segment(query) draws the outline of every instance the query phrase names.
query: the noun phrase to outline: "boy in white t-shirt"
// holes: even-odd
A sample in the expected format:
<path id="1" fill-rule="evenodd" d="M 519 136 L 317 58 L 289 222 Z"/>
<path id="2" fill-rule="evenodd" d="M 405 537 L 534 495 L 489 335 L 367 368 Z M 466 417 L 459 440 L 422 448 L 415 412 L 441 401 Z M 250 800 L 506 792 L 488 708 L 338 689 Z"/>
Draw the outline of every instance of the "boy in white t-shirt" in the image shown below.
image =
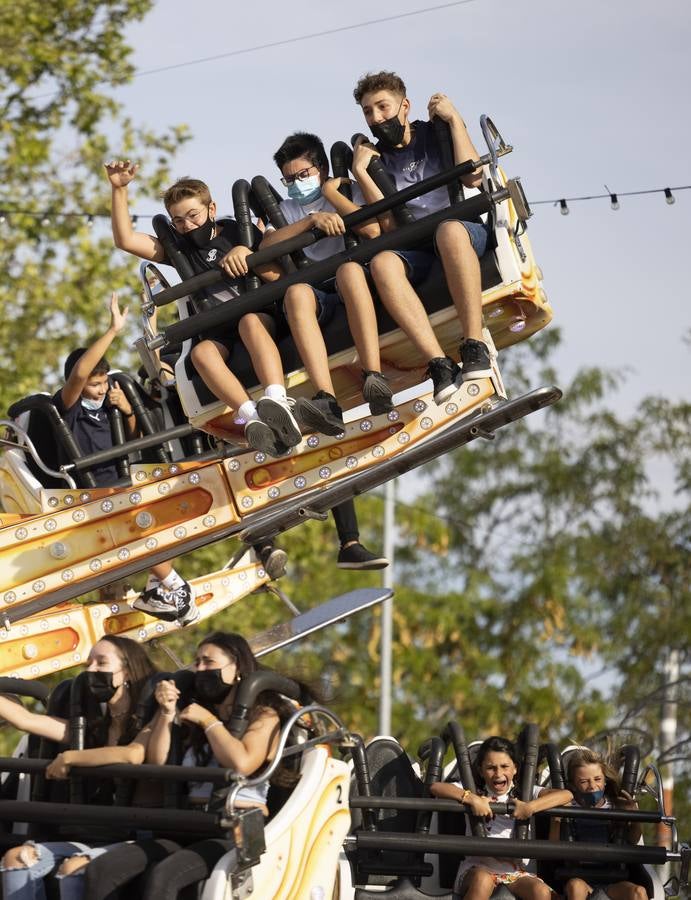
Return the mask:
<path id="1" fill-rule="evenodd" d="M 375 416 L 393 409 L 391 390 L 381 372 L 376 316 L 370 292 L 345 289 L 338 276 L 342 267 L 336 277 L 315 287 L 305 283 L 289 286 L 284 298 L 284 309 L 296 346 L 316 392 L 312 400 L 299 400 L 299 415 L 304 426 L 329 435 L 337 435 L 343 431 L 342 413 L 336 399 L 328 363 L 328 355 L 321 330 L 331 318 L 339 302 L 345 303 L 348 322 L 363 370 L 363 396 Z M 273 157 L 282 174 L 282 182 L 288 189 L 288 197 L 280 206 L 288 224 L 265 235 L 261 246 L 265 247 L 317 228 L 328 235 L 304 250 L 310 260 L 322 260 L 346 249 L 343 238 L 346 229 L 342 217 L 358 210 L 363 201 L 358 187 L 354 185 L 354 202 L 339 193 L 342 178 L 329 178 L 328 161 L 323 143 L 316 135 L 299 132 L 288 137 Z M 362 238 L 376 238 L 380 232 L 378 223 L 373 219 L 353 229 Z"/>

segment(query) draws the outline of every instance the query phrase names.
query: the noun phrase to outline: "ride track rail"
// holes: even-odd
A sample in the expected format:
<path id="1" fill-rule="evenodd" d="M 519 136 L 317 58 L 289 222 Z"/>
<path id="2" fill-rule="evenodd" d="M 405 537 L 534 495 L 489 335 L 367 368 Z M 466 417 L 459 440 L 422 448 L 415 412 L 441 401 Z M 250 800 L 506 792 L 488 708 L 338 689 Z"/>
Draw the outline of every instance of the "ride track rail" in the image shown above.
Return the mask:
<path id="1" fill-rule="evenodd" d="M 45 595 L 2 610 L 0 624 L 7 628 L 27 617 L 38 614 L 60 603 L 74 598 L 178 556 L 235 535 L 250 544 L 272 537 L 301 523 L 306 518 L 322 516 L 339 503 L 363 493 L 480 437 L 493 438 L 496 430 L 558 401 L 562 395 L 561 389 L 553 386 L 539 388 L 512 400 L 500 401 L 491 409 L 460 420 L 422 443 L 364 470 L 342 478 L 327 486 L 311 490 L 282 502 L 280 509 L 271 509 L 244 516 L 240 522 L 233 522 L 219 528 L 211 536 L 207 533 L 179 540 L 173 546 L 149 552 L 145 558 L 137 559 L 118 567 L 117 572 L 106 572 L 80 580 L 78 584 L 69 584 Z M 218 457 L 220 463 L 225 454 Z"/>

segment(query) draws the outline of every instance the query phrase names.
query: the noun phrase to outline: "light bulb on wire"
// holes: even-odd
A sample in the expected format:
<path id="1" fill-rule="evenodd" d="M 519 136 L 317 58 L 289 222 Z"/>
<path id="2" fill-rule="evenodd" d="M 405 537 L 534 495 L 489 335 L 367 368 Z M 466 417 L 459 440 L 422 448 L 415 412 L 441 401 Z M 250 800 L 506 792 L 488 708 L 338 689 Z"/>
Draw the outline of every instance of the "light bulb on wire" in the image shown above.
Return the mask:
<path id="1" fill-rule="evenodd" d="M 560 211 L 563 216 L 568 215 L 570 211 L 568 207 L 567 203 L 565 199 L 560 199 L 559 203 L 560 207 Z"/>
<path id="2" fill-rule="evenodd" d="M 670 188 L 668 187 L 664 189 L 665 200 L 667 204 L 672 205 L 675 203 L 675 198 Z"/>

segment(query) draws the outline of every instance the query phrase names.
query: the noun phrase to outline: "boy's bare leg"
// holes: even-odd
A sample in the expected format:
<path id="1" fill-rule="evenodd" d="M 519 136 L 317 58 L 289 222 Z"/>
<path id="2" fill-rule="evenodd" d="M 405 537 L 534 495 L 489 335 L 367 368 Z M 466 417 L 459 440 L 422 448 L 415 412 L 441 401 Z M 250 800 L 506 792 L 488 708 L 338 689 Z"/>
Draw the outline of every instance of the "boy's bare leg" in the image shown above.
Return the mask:
<path id="1" fill-rule="evenodd" d="M 390 314 L 425 360 L 444 357 L 445 355 L 435 335 L 423 305 L 407 278 L 405 264 L 401 257 L 391 251 L 386 251 L 374 257 L 370 264 L 370 271 L 376 286 L 380 299 Z"/>
<path id="2" fill-rule="evenodd" d="M 510 892 L 521 900 L 550 900 L 552 893 L 551 888 L 543 881 L 539 878 L 529 875 L 525 875 L 507 886 Z"/>
<path id="3" fill-rule="evenodd" d="M 379 372 L 381 367 L 378 336 L 378 329 L 374 304 L 364 268 L 357 263 L 349 262 L 344 264 L 337 270 L 336 277 L 339 292 L 345 304 L 349 326 L 363 370 Z"/>
<path id="4" fill-rule="evenodd" d="M 482 311 L 481 276 L 479 260 L 472 246 L 468 232 L 460 222 L 447 221 L 440 224 L 436 232 L 436 244 L 444 272 L 449 292 L 453 300 L 461 326 L 463 337 L 482 341 Z"/>
<path id="5" fill-rule="evenodd" d="M 249 399 L 245 390 L 239 381 L 227 367 L 225 363 L 228 355 L 227 350 L 220 344 L 212 340 L 203 340 L 192 348 L 191 355 L 194 366 L 206 384 L 215 396 L 224 402 L 234 410 L 238 410 L 243 403 Z"/>
<path id="6" fill-rule="evenodd" d="M 160 581 L 162 581 L 170 575 L 173 569 L 171 561 L 167 561 L 162 563 L 152 566 L 150 570 L 151 574 Z"/>
<path id="7" fill-rule="evenodd" d="M 458 892 L 463 896 L 464 900 L 489 900 L 495 886 L 494 879 L 489 871 L 480 867 L 474 867 L 465 874 Z"/>
<path id="8" fill-rule="evenodd" d="M 308 284 L 297 284 L 289 287 L 284 298 L 284 308 L 291 332 L 299 354 L 316 392 L 323 391 L 334 396 L 334 388 L 328 362 L 328 356 L 322 333 L 317 320 L 317 303 L 314 293 Z"/>
<path id="9" fill-rule="evenodd" d="M 273 320 L 270 316 L 260 313 L 249 313 L 240 320 L 238 327 L 239 335 L 249 354 L 260 383 L 265 386 L 272 384 L 276 385 L 285 383 L 282 364 L 279 352 L 274 340 Z"/>
<path id="10" fill-rule="evenodd" d="M 647 893 L 644 887 L 635 883 L 625 881 L 609 885 L 606 889 L 607 895 L 613 900 L 647 900 Z"/>

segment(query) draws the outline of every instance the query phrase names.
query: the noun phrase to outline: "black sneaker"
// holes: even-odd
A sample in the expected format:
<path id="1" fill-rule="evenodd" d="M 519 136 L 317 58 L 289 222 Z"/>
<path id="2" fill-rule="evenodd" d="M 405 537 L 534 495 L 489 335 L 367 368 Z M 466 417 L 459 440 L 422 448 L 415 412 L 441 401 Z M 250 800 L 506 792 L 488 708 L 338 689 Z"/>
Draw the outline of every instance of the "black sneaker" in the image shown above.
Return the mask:
<path id="1" fill-rule="evenodd" d="M 365 379 L 362 391 L 363 397 L 370 407 L 370 411 L 373 416 L 387 413 L 394 408 L 392 400 L 392 392 L 385 377 L 381 372 L 363 370 L 363 375 Z"/>
<path id="2" fill-rule="evenodd" d="M 256 551 L 258 557 L 270 579 L 275 580 L 286 574 L 287 553 L 282 549 L 276 547 L 272 544 L 267 544 Z"/>
<path id="3" fill-rule="evenodd" d="M 330 394 L 324 391 L 320 391 L 310 400 L 303 398 L 297 398 L 295 407 L 299 420 L 308 432 L 318 432 L 330 436 L 337 436 L 343 433 L 345 428 L 342 411 L 335 398 Z"/>
<path id="4" fill-rule="evenodd" d="M 435 403 L 439 405 L 449 398 L 457 389 L 456 381 L 460 374 L 460 368 L 449 356 L 440 358 L 433 358 L 429 363 L 426 375 L 433 380 L 434 399 Z"/>
<path id="5" fill-rule="evenodd" d="M 291 397 L 284 400 L 276 400 L 265 396 L 258 401 L 256 406 L 257 414 L 260 420 L 271 428 L 280 443 L 289 448 L 295 446 L 301 442 L 302 434 L 292 411 L 295 404 Z"/>
<path id="6" fill-rule="evenodd" d="M 288 453 L 289 447 L 285 445 L 268 425 L 259 420 L 250 420 L 245 426 L 244 433 L 249 445 L 254 449 L 263 452 L 272 457 L 280 457 Z"/>
<path id="7" fill-rule="evenodd" d="M 337 566 L 342 569 L 363 570 L 375 570 L 384 568 L 389 565 L 388 559 L 382 556 L 377 556 L 368 550 L 360 543 L 357 542 L 346 547 L 341 548 L 338 555 Z"/>
<path id="8" fill-rule="evenodd" d="M 480 341 L 473 339 L 466 339 L 460 344 L 460 349 L 462 372 L 462 381 L 464 382 L 476 379 L 491 377 L 492 373 L 490 354 L 488 347 L 484 341 Z"/>
<path id="9" fill-rule="evenodd" d="M 156 587 L 145 590 L 132 604 L 133 608 L 140 610 L 165 621 L 178 621 L 182 626 L 191 624 L 198 619 L 200 614 L 195 602 L 193 589 L 189 583 L 184 582 L 178 588 L 170 589 L 159 583 Z"/>

